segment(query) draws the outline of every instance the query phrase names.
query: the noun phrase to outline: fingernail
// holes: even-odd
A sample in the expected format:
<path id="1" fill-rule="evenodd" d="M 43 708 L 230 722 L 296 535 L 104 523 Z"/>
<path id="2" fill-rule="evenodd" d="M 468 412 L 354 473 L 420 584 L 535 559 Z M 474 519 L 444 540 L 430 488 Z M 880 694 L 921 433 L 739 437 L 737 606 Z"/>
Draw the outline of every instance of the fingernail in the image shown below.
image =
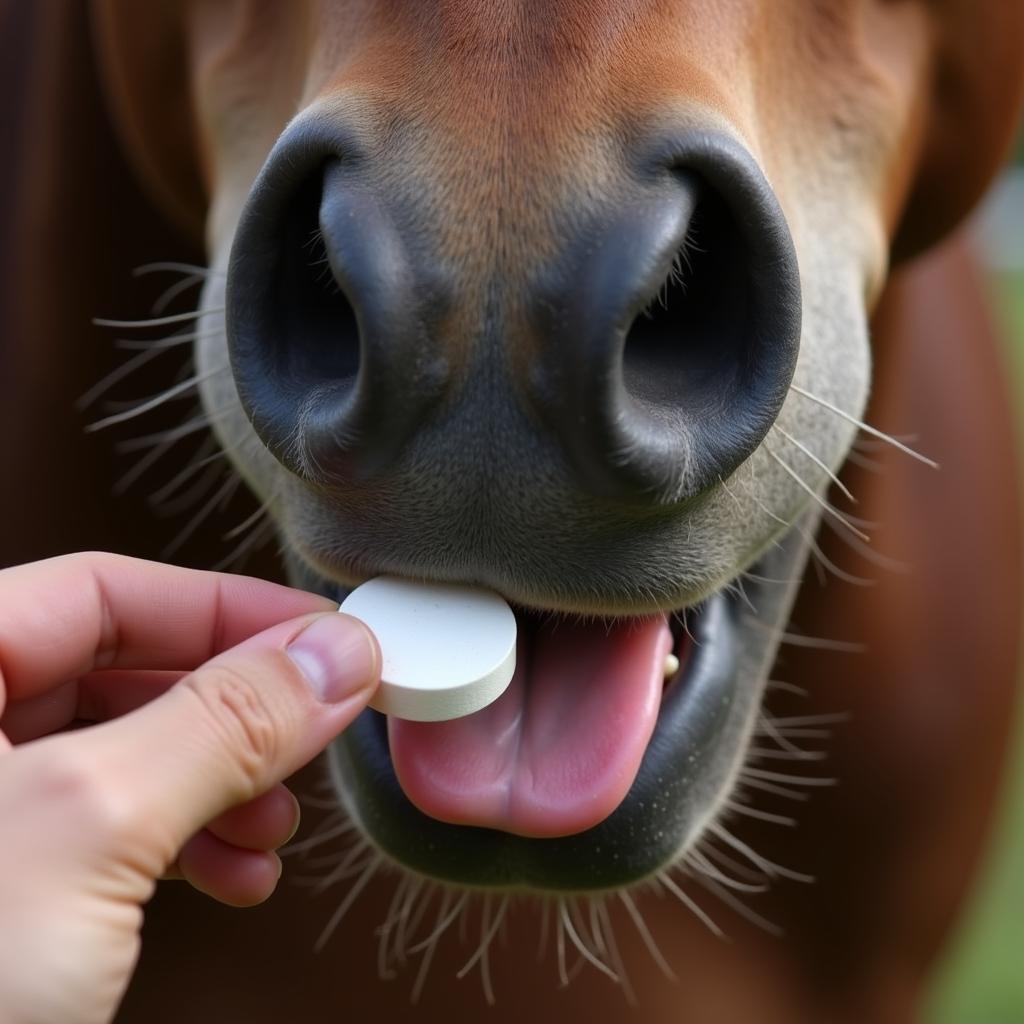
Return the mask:
<path id="1" fill-rule="evenodd" d="M 286 648 L 286 653 L 298 667 L 319 700 L 325 703 L 337 703 L 364 689 L 368 689 L 379 681 L 379 659 L 376 643 L 366 626 L 352 617 L 337 613 L 331 613 L 319 617 L 303 630 Z"/>
<path id="2" fill-rule="evenodd" d="M 293 823 L 290 831 L 287 836 L 278 846 L 284 847 L 294 838 L 300 827 L 301 823 L 301 806 L 298 800 L 293 794 L 289 792 L 293 806 Z"/>

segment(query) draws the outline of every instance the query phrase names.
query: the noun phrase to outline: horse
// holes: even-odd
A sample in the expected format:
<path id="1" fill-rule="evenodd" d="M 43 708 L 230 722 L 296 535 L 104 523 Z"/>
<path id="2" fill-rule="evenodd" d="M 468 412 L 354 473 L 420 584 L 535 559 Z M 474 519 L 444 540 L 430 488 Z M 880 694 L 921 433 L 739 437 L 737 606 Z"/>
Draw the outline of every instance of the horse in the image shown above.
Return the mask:
<path id="1" fill-rule="evenodd" d="M 160 446 L 207 426 L 259 502 L 292 583 L 335 596 L 377 573 L 485 585 L 511 600 L 520 626 L 519 671 L 508 696 L 472 719 L 424 727 L 367 714 L 327 751 L 321 817 L 294 862 L 331 901 L 286 886 L 240 930 L 238 916 L 165 891 L 149 913 L 142 964 L 120 1014 L 123 1021 L 322 1019 L 345 1012 L 415 1020 L 467 1008 L 501 1021 L 583 1014 L 594 1020 L 913 1020 L 976 873 L 998 791 L 1014 697 L 1020 556 L 1012 419 L 995 337 L 970 248 L 954 233 L 1004 159 L 1024 90 L 1024 12 L 995 3 L 579 2 L 152 3 L 94 2 L 7 7 L 4 45 L 20 160 L 6 165 L 7 317 L 19 342 L 4 382 L 9 435 L 33 438 L 10 458 L 9 486 L 44 500 L 5 510 L 7 561 L 81 544 L 152 554 L 151 529 L 130 503 L 109 504 L 110 459 L 92 434 L 84 458 L 67 439 L 82 423 L 61 402 L 94 381 L 100 346 L 81 344 L 85 320 L 120 301 L 134 330 L 116 269 L 152 258 L 154 239 L 200 255 L 202 294 L 196 312 L 154 317 L 194 342 L 196 372 L 151 400 L 93 422 L 111 428 L 196 393 L 205 413 L 159 435 Z M 181 553 L 204 562 L 212 540 Z"/>

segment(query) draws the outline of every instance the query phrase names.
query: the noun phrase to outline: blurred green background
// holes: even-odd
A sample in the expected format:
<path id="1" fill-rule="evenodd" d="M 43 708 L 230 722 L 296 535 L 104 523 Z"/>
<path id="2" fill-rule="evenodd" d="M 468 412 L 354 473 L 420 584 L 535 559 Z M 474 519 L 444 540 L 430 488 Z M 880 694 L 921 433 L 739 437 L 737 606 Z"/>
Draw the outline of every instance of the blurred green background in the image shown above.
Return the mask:
<path id="1" fill-rule="evenodd" d="M 1017 740 L 994 842 L 991 847 L 987 868 L 958 938 L 950 950 L 947 965 L 933 993 L 927 1020 L 930 1024 L 1017 1024 L 1024 1021 L 1024 700 L 1018 708 Z M 1020 395 L 1017 407 L 1018 434 L 1024 454 L 1024 143 L 1018 149 L 1017 165 L 979 216 L 978 232 L 982 250 L 991 267 L 993 298 L 1003 320 L 1008 346 L 1006 366 Z"/>

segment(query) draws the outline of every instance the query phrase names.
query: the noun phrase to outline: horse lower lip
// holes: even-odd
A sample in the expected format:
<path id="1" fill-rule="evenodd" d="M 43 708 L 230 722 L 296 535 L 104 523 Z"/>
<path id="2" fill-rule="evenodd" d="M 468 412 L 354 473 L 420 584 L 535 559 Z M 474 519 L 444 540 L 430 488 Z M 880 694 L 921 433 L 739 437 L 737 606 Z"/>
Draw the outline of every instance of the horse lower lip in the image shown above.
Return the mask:
<path id="1" fill-rule="evenodd" d="M 773 543 L 745 580 L 742 599 L 736 587 L 720 589 L 687 615 L 684 626 L 694 639 L 677 679 L 665 689 L 652 736 L 634 783 L 621 804 L 608 818 L 584 832 L 553 838 L 523 837 L 494 829 L 454 825 L 426 816 L 408 800 L 397 779 L 388 748 L 386 719 L 373 711 L 365 712 L 327 748 L 328 769 L 339 806 L 383 857 L 412 872 L 455 885 L 554 892 L 612 890 L 633 884 L 674 865 L 702 832 L 728 794 L 742 759 L 772 656 L 808 553 L 803 533 L 796 528 Z M 338 587 L 298 566 L 296 574 L 308 588 L 334 594 Z M 814 518 L 809 516 L 803 530 L 813 528 Z"/>
<path id="2" fill-rule="evenodd" d="M 721 739 L 728 733 L 738 685 L 736 624 L 730 596 L 720 593 L 709 599 L 691 626 L 696 642 L 677 682 L 666 690 L 638 775 L 622 803 L 605 819 L 587 831 L 551 838 L 528 837 L 494 829 L 450 824 L 425 815 L 408 800 L 396 776 L 388 747 L 386 719 L 375 712 L 367 711 L 329 748 L 330 769 L 342 807 L 363 827 L 381 852 L 414 871 L 456 884 L 547 889 L 606 889 L 632 883 L 674 860 L 687 841 L 700 806 L 703 765 L 718 758 Z"/>

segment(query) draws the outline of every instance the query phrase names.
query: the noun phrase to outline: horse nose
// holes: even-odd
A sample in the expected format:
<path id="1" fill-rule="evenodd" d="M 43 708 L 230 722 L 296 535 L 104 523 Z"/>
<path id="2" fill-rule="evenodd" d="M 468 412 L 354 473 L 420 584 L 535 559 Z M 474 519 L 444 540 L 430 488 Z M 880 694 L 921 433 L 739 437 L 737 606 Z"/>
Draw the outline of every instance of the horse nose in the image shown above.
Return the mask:
<path id="1" fill-rule="evenodd" d="M 226 313 L 229 356 L 239 399 L 258 436 L 276 457 L 296 474 L 315 480 L 365 478 L 387 466 L 445 388 L 448 368 L 436 345 L 435 320 L 443 313 L 445 286 L 430 276 L 430 260 L 413 260 L 392 208 L 380 200 L 358 140 L 333 122 L 311 119 L 296 123 L 279 139 L 250 192 L 235 235 L 228 271 Z"/>
<path id="2" fill-rule="evenodd" d="M 749 152 L 727 136 L 697 132 L 659 140 L 646 154 L 635 196 L 578 230 L 558 263 L 546 269 L 538 286 L 533 315 L 539 350 L 531 372 L 530 389 L 534 404 L 559 436 L 582 486 L 613 499 L 661 503 L 689 498 L 728 476 L 763 441 L 785 399 L 797 360 L 801 322 L 799 275 L 794 248 L 777 198 Z"/>
<path id="3" fill-rule="evenodd" d="M 659 141 L 609 214 L 574 219 L 558 260 L 536 276 L 525 292 L 535 343 L 525 395 L 566 451 L 568 466 L 582 488 L 618 500 L 662 503 L 689 498 L 732 472 L 762 441 L 782 405 L 795 367 L 801 327 L 796 257 L 778 202 L 750 154 L 724 135 L 693 133 Z M 227 341 L 239 400 L 263 443 L 293 472 L 316 481 L 362 479 L 388 467 L 450 388 L 443 338 L 454 289 L 427 246 L 417 214 L 384 199 L 370 160 L 355 137 L 330 120 L 312 118 L 294 123 L 279 140 L 247 199 L 231 253 L 227 288 Z M 499 344 L 485 358 L 509 361 Z"/>

